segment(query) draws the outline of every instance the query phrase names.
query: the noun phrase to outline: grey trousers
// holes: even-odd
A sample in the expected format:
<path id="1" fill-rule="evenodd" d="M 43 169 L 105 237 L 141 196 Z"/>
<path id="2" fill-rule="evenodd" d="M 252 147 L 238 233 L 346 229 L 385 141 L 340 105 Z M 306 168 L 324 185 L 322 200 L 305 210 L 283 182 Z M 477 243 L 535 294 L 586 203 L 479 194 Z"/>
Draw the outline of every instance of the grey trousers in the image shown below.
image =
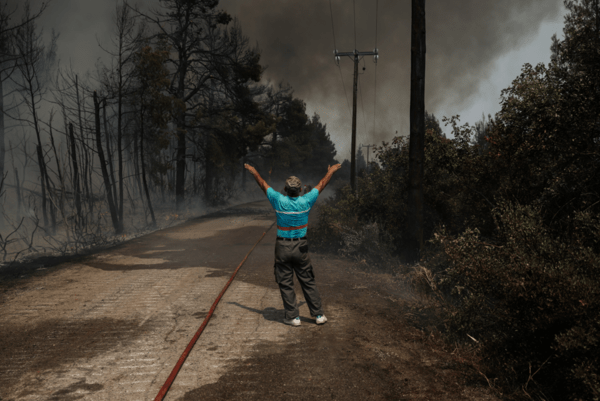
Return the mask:
<path id="1" fill-rule="evenodd" d="M 285 310 L 285 319 L 293 319 L 299 316 L 299 312 L 295 294 L 293 277 L 294 271 L 300 283 L 305 299 L 310 311 L 312 317 L 323 314 L 320 295 L 315 283 L 315 279 L 311 262 L 308 253 L 308 244 L 306 239 L 291 241 L 276 239 L 274 272 L 276 281 L 279 286 Z"/>

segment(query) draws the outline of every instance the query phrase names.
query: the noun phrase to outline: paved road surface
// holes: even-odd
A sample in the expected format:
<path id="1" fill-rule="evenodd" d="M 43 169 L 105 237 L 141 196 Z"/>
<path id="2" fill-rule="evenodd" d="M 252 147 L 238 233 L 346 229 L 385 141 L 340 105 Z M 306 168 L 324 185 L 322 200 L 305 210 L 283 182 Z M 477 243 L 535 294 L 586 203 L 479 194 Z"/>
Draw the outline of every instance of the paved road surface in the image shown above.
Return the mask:
<path id="1" fill-rule="evenodd" d="M 40 269 L 21 278 L 0 281 L 0 400 L 153 400 L 231 273 L 264 231 L 268 231 L 230 287 L 168 393 L 167 400 L 302 400 L 325 399 L 354 400 L 493 400 L 479 383 L 465 385 L 470 379 L 451 356 L 432 349 L 418 331 L 405 325 L 399 285 L 384 274 L 368 274 L 352 267 L 351 263 L 330 256 L 312 255 L 328 321 L 324 326 L 315 325 L 300 294 L 302 326 L 297 329 L 283 324 L 283 307 L 272 271 L 275 235 L 274 214 L 265 200 L 237 207 L 127 242 L 122 245 L 76 261 Z"/>

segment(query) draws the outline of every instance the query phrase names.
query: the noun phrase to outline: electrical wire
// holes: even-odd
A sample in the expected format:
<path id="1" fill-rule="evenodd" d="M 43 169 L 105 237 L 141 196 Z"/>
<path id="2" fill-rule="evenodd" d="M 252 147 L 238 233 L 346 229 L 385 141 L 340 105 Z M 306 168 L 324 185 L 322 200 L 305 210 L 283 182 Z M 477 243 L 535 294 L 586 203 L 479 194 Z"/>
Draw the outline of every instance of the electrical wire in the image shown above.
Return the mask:
<path id="1" fill-rule="evenodd" d="M 378 0 L 376 0 L 376 16 L 375 33 L 375 47 L 377 50 L 377 42 L 378 24 Z"/>
<path id="2" fill-rule="evenodd" d="M 357 48 L 356 33 L 356 19 L 355 4 L 355 0 L 353 0 L 353 5 L 354 23 L 354 29 L 355 49 Z"/>
<path id="3" fill-rule="evenodd" d="M 361 102 L 361 106 L 363 117 L 363 121 L 365 130 L 365 134 L 367 134 L 366 118 L 365 115 L 363 99 L 362 91 L 360 82 L 361 82 L 360 78 L 360 74 L 359 73 L 358 80 L 358 89 L 360 93 Z"/>
<path id="4" fill-rule="evenodd" d="M 375 66 L 374 82 L 374 110 L 373 129 L 373 133 L 376 134 L 376 109 L 377 89 L 377 63 Z"/>
<path id="5" fill-rule="evenodd" d="M 334 27 L 333 18 L 332 7 L 331 0 L 329 0 L 330 10 L 331 20 L 332 30 L 334 46 L 334 49 L 337 50 L 337 48 L 335 38 Z"/>
<path id="6" fill-rule="evenodd" d="M 344 91 L 348 109 L 350 115 L 352 114 L 350 108 L 346 89 L 345 84 L 343 79 L 343 75 L 339 63 L 337 63 L 338 68 L 340 75 Z M 336 42 L 335 40 L 334 25 L 333 18 L 332 5 L 331 0 L 329 0 L 332 31 L 334 45 L 334 49 L 337 50 Z"/>
<path id="7" fill-rule="evenodd" d="M 350 110 L 349 102 L 345 85 L 343 79 L 343 77 L 342 73 L 341 68 L 338 63 L 338 67 L 340 74 L 340 76 L 341 78 L 344 91 L 346 100 L 347 101 L 347 105 L 349 112 L 350 115 L 352 115 L 351 108 Z"/>

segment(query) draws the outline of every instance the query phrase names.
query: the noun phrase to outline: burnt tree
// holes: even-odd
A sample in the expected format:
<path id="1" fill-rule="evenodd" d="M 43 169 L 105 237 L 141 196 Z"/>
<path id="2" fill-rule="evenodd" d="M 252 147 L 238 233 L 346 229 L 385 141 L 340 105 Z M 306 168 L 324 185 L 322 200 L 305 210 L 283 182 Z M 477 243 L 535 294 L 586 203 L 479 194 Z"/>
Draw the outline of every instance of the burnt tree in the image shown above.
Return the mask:
<path id="1" fill-rule="evenodd" d="M 47 197 L 51 195 L 50 181 L 47 173 L 41 137 L 42 130 L 39 109 L 47 90 L 47 84 L 49 80 L 50 71 L 54 63 L 56 55 L 56 41 L 58 36 L 53 33 L 49 47 L 42 44 L 41 33 L 37 28 L 30 12 L 29 6 L 26 2 L 22 25 L 16 31 L 14 42 L 14 50 L 17 57 L 17 77 L 14 81 L 18 89 L 21 93 L 23 102 L 29 111 L 26 121 L 34 130 L 37 140 L 36 150 L 39 168 L 42 197 L 42 208 L 44 227 L 48 227 L 47 204 Z M 54 209 L 51 204 L 52 230 L 55 230 L 55 222 Z"/>
<path id="2" fill-rule="evenodd" d="M 100 115 L 100 103 L 96 91 L 94 91 L 93 96 L 95 120 L 95 133 L 97 150 L 100 162 L 101 170 L 104 183 L 107 194 L 107 201 L 111 216 L 112 223 L 116 234 L 120 234 L 123 230 L 122 220 L 119 218 L 113 195 L 111 182 L 106 164 L 106 161 L 102 145 Z"/>

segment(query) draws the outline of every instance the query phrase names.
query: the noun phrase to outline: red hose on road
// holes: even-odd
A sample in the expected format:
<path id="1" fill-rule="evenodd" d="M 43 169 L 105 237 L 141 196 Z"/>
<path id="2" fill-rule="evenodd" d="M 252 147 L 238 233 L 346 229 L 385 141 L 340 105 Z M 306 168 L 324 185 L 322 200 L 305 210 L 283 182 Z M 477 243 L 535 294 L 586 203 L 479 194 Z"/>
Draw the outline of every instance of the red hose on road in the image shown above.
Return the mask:
<path id="1" fill-rule="evenodd" d="M 275 223 L 272 224 L 262 235 L 252 248 L 246 255 L 242 261 L 238 266 L 214 302 L 211 308 L 203 322 L 192 339 L 179 359 L 177 363 L 156 397 L 154 401 L 162 401 L 166 395 L 170 387 L 174 381 L 179 371 L 204 329 L 207 325 L 217 305 L 240 269 L 254 249 L 272 227 Z"/>

